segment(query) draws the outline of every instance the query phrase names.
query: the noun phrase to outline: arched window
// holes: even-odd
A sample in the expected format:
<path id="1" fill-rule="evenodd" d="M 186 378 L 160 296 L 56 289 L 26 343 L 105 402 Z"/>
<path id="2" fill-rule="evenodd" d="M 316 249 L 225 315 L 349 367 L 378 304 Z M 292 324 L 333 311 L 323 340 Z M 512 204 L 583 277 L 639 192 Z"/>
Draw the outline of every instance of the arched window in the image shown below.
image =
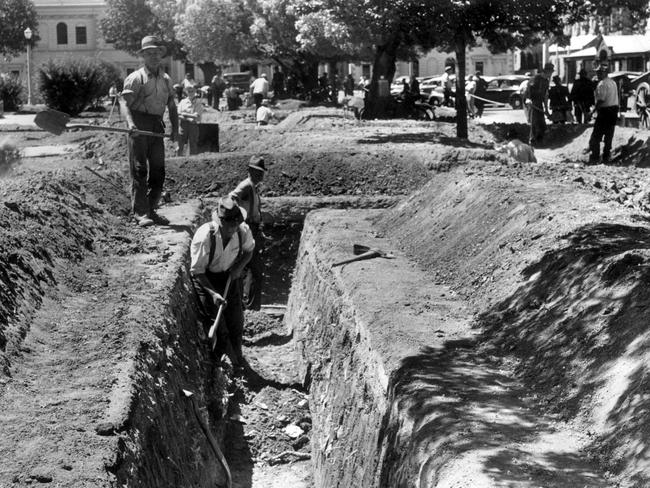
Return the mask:
<path id="1" fill-rule="evenodd" d="M 66 24 L 61 22 L 57 24 L 56 28 L 57 42 L 58 45 L 67 45 L 68 43 L 68 31 L 67 26 Z"/>

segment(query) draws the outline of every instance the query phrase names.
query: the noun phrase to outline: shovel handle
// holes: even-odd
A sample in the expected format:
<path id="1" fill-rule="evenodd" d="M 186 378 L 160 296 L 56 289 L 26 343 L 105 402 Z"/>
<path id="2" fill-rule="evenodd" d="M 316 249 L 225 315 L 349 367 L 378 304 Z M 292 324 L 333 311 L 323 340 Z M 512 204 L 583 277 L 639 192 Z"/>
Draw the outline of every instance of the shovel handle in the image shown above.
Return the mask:
<path id="1" fill-rule="evenodd" d="M 225 309 L 225 304 L 221 303 L 219 307 L 217 315 L 210 329 L 208 334 L 208 338 L 212 341 L 212 349 L 214 350 L 216 346 L 217 340 L 217 328 L 222 316 Z M 232 277 L 229 273 L 227 280 L 225 288 L 223 294 L 224 299 L 228 298 L 227 297 L 231 282 Z"/>
<path id="2" fill-rule="evenodd" d="M 133 134 L 150 136 L 163 138 L 168 136 L 165 134 L 135 129 L 131 130 L 126 128 L 108 127 L 89 124 L 68 124 L 65 129 L 72 129 L 76 128 L 88 130 L 94 130 L 116 132 Z"/>

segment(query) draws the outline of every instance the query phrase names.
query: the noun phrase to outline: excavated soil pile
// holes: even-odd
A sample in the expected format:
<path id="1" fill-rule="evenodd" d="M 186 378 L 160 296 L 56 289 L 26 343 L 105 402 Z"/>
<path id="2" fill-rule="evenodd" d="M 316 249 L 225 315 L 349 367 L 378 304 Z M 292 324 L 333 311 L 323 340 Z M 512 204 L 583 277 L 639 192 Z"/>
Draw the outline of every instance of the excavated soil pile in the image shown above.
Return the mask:
<path id="1" fill-rule="evenodd" d="M 237 152 L 168 159 L 168 211 L 175 225 L 167 229 L 138 229 L 129 221 L 128 168 L 124 136 L 106 133 L 70 132 L 57 137 L 26 127 L 3 127 L 18 148 L 74 143 L 79 150 L 62 156 L 23 159 L 0 182 L 0 380 L 2 484 L 62 483 L 68 486 L 109 486 L 118 482 L 147 487 L 147 478 L 172 486 L 223 482 L 223 474 L 181 391 L 192 390 L 203 414 L 219 433 L 234 427 L 234 451 L 269 464 L 308 450 L 307 435 L 313 432 L 306 413 L 320 407 L 305 404 L 298 364 L 230 390 L 242 412 L 226 412 L 227 399 L 217 395 L 227 387 L 223 371 L 213 374 L 202 332 L 194 327 L 191 334 L 179 324 L 196 323 L 198 311 L 188 296 L 186 257 L 188 240 L 199 214 L 198 203 L 183 204 L 189 198 L 217 197 L 230 190 L 244 176 L 249 156 L 263 153 L 269 162 L 264 197 L 403 197 L 422 189 L 405 204 L 378 220 L 373 232 L 399 244 L 429 279 L 458 293 L 477 313 L 480 338 L 466 349 L 534 393 L 521 396 L 522 405 L 584 430 L 589 438 L 580 443 L 614 479 L 645 486 L 647 448 L 644 352 L 645 247 L 648 196 L 644 137 L 629 129 L 617 129 L 615 161 L 622 166 L 584 166 L 587 131 L 577 127 L 550 127 L 548 147 L 537 151 L 542 163 L 522 166 L 491 150 L 508 132 L 508 125 L 470 126 L 470 141 L 456 141 L 454 124 L 439 122 L 345 120 L 336 109 L 317 108 L 290 113 L 275 125 L 256 129 L 248 113 L 213 115 L 221 127 L 221 148 Z M 584 193 L 639 217 L 588 221 L 582 213 L 572 213 L 572 198 L 555 199 L 558 186 L 577 199 Z M 484 387 L 480 378 L 466 395 L 463 390 L 467 375 L 450 378 L 436 370 L 461 400 L 441 412 L 442 418 L 462 418 L 473 429 L 467 400 Z M 416 357 L 400 372 L 430 371 L 443 365 L 458 366 L 456 355 Z M 527 462 L 506 467 L 524 479 L 531 470 L 543 471 L 548 466 Z M 431 449 L 446 459 L 462 450 L 451 435 L 448 444 Z M 327 437 L 345 439 L 346 431 L 324 425 L 312 428 Z M 286 335 L 272 340 L 250 335 L 249 347 L 266 347 L 264 341 L 289 341 Z M 250 323 L 255 332 L 278 329 L 262 320 Z M 567 209 L 567 214 L 546 212 L 543 201 Z M 281 404 L 272 416 L 260 405 Z M 285 290 L 290 270 L 284 269 L 281 285 Z M 550 476 L 544 486 L 564 486 Z M 259 357 L 272 358 L 275 352 L 259 350 Z M 516 221 L 518 232 L 508 230 L 510 221 Z M 187 469 L 196 461 L 206 469 Z M 424 392 L 441 385 L 427 382 Z M 280 396 L 268 386 L 285 388 Z"/>

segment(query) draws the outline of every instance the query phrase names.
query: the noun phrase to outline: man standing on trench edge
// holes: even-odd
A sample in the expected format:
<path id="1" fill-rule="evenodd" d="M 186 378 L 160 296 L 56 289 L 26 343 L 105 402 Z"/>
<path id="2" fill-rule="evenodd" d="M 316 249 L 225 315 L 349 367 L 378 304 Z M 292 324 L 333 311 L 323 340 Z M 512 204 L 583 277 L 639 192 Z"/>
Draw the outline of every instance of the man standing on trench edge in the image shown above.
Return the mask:
<path id="1" fill-rule="evenodd" d="M 178 137 L 178 118 L 171 78 L 163 71 L 162 60 L 166 54 L 166 49 L 156 36 L 147 36 L 142 39 L 139 53 L 144 61 L 144 66 L 127 76 L 121 96 L 121 106 L 129 128 L 164 134 L 163 117 L 166 107 L 169 111 L 169 116 L 172 126 L 171 137 L 174 142 Z M 162 194 L 165 176 L 164 157 L 164 137 L 138 135 L 131 133 L 128 137 L 129 160 L 132 182 L 131 187 L 132 209 L 136 223 L 143 227 L 157 224 L 168 225 L 167 219 L 158 215 L 156 211 Z"/>
<path id="2" fill-rule="evenodd" d="M 259 310 L 261 306 L 261 296 L 262 274 L 261 251 L 265 237 L 262 231 L 261 204 L 258 187 L 263 180 L 266 171 L 264 158 L 258 156 L 252 156 L 248 165 L 248 178 L 240 182 L 236 188 L 230 193 L 230 197 L 234 200 L 244 209 L 247 216 L 246 223 L 249 227 L 252 233 L 255 243 L 255 247 L 253 255 L 250 261 L 250 269 L 252 273 L 253 282 L 251 290 L 252 296 L 246 297 L 248 308 L 252 310 Z"/>
<path id="3" fill-rule="evenodd" d="M 538 73 L 529 83 L 526 89 L 525 98 L 525 103 L 529 108 L 530 112 L 530 131 L 529 144 L 534 147 L 538 147 L 543 141 L 546 130 L 546 117 L 550 116 L 548 108 L 548 95 L 550 82 L 549 81 L 554 71 L 554 65 L 551 63 L 546 63 L 543 68 L 542 73 Z"/>
<path id="4" fill-rule="evenodd" d="M 596 117 L 592 133 L 589 142 L 590 155 L 589 164 L 598 164 L 600 161 L 600 141 L 604 140 L 602 159 L 602 164 L 608 164 L 610 160 L 612 142 L 618 117 L 619 106 L 618 89 L 616 83 L 612 79 L 608 77 L 608 65 L 604 63 L 598 67 L 597 74 L 599 80 L 595 92 L 595 106 L 594 110 Z"/>
<path id="5" fill-rule="evenodd" d="M 246 214 L 231 197 L 224 197 L 219 200 L 216 208 L 212 213 L 212 221 L 204 224 L 198 228 L 191 242 L 191 258 L 190 271 L 194 287 L 204 312 L 203 325 L 207 334 L 215 319 L 220 305 L 225 304 L 224 318 L 217 327 L 217 344 L 215 350 L 217 361 L 225 354 L 229 355 L 234 368 L 241 368 L 245 365 L 242 348 L 242 340 L 244 324 L 244 317 L 239 282 L 243 269 L 252 257 L 255 245 L 251 230 L 245 222 Z M 232 281 L 225 297 L 224 292 L 229 275 Z M 233 347 L 231 352 L 228 347 L 229 343 Z"/>

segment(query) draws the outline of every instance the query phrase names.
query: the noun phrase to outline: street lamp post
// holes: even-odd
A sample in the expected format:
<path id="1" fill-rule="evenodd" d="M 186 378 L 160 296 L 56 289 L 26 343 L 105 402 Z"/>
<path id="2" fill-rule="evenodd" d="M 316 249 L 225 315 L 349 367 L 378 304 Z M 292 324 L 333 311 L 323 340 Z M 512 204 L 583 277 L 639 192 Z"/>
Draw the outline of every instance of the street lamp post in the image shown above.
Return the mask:
<path id="1" fill-rule="evenodd" d="M 31 78 L 31 45 L 32 31 L 28 26 L 24 31 L 24 35 L 27 41 L 27 83 L 28 95 L 27 104 L 31 106 L 32 104 Z"/>

